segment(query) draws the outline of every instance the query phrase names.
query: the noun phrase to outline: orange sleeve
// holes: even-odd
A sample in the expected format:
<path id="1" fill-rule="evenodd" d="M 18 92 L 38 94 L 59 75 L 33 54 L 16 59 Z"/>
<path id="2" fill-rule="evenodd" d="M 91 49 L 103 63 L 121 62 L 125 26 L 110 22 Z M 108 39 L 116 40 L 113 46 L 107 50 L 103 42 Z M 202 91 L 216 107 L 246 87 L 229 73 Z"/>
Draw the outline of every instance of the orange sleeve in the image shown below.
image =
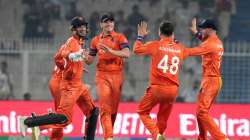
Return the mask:
<path id="1" fill-rule="evenodd" d="M 124 36 L 126 35 L 120 34 L 119 39 L 118 38 L 120 49 L 122 49 L 126 48 L 130 49 L 128 42 L 128 39 Z"/>
<path id="2" fill-rule="evenodd" d="M 180 44 L 180 46 L 182 49 L 182 60 L 186 59 L 189 55 L 189 50 L 182 44 Z"/>
<path id="3" fill-rule="evenodd" d="M 188 50 L 186 50 L 187 52 L 186 53 L 190 56 L 197 56 L 206 54 L 211 52 L 214 51 L 214 48 L 212 44 L 204 43 L 198 46 L 199 47 L 189 48 L 185 48 Z"/>
<path id="4" fill-rule="evenodd" d="M 97 38 L 96 37 L 92 39 L 90 43 L 90 50 L 89 55 L 94 56 L 96 56 L 97 52 L 97 47 L 96 46 L 97 42 Z"/>
<path id="5" fill-rule="evenodd" d="M 61 56 L 65 58 L 67 58 L 71 52 L 77 51 L 76 48 L 76 44 L 71 40 L 67 42 L 66 42 L 65 46 L 66 45 L 63 49 L 61 53 Z"/>
<path id="6" fill-rule="evenodd" d="M 154 42 L 148 42 L 144 44 L 140 41 L 138 40 L 136 40 L 133 46 L 133 51 L 135 54 L 142 55 L 152 55 L 153 53 L 153 48 L 155 44 Z"/>
<path id="7" fill-rule="evenodd" d="M 183 60 L 186 59 L 189 55 L 189 49 L 188 48 L 184 48 L 183 51 Z"/>

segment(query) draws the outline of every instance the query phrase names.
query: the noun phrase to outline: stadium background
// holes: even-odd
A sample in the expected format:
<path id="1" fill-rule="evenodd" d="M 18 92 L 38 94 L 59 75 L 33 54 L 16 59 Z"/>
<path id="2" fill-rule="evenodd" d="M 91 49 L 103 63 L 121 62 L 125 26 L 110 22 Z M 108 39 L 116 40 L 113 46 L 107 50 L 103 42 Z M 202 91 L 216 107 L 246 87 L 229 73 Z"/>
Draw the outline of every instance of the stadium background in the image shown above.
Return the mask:
<path id="1" fill-rule="evenodd" d="M 176 27 L 175 35 L 179 41 L 190 47 L 194 47 L 197 43 L 190 33 L 188 28 L 192 17 L 205 18 L 213 18 L 217 20 L 220 29 L 219 34 L 223 40 L 225 50 L 222 67 L 223 83 L 222 91 L 217 99 L 217 104 L 240 104 L 245 105 L 250 103 L 250 40 L 249 36 L 250 30 L 250 26 L 249 9 L 250 1 L 246 0 L 0 0 L 0 61 L 1 65 L 0 80 L 0 102 L 10 100 L 50 101 L 51 97 L 47 87 L 53 64 L 53 52 L 70 36 L 69 25 L 70 19 L 74 16 L 84 16 L 89 22 L 90 33 L 89 38 L 91 38 L 99 32 L 99 18 L 102 13 L 110 11 L 115 15 L 116 26 L 116 30 L 123 33 L 128 37 L 131 47 L 136 36 L 136 30 L 137 24 L 140 19 L 148 20 L 151 32 L 146 40 L 157 39 L 157 28 L 161 20 L 166 19 L 173 21 Z M 125 81 L 122 94 L 122 102 L 137 102 L 143 94 L 148 82 L 148 72 L 149 58 L 145 57 L 136 57 L 133 55 L 126 61 L 125 72 Z M 201 69 L 200 58 L 193 57 L 186 60 L 182 67 L 180 74 L 180 79 L 181 85 L 177 102 L 188 103 L 195 103 L 201 76 Z M 91 92 L 94 99 L 96 99 L 94 80 L 95 70 L 95 65 L 87 67 L 90 72 L 84 76 L 84 81 L 92 86 Z M 18 137 L 11 137 L 7 136 L 6 139 L 22 139 Z M 5 137 L 0 137 L 1 140 Z M 123 139 L 129 139 L 128 137 Z"/>

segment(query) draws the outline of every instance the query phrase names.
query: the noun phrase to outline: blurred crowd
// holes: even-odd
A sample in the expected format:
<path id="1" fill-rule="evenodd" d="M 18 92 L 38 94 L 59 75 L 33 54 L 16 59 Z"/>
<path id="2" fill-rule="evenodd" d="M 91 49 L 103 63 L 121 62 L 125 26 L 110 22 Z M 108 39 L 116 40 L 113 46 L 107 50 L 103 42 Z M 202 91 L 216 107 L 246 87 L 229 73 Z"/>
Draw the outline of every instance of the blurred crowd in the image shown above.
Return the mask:
<path id="1" fill-rule="evenodd" d="M 216 19 L 220 29 L 219 33 L 223 39 L 228 39 L 231 16 L 236 14 L 236 5 L 235 0 L 156 0 L 104 0 L 100 1 L 94 0 L 31 0 L 11 1 L 7 0 L 1 0 L 0 3 L 1 18 L 2 16 L 5 22 L 1 22 L 2 25 L 0 29 L 0 37 L 23 37 L 24 39 L 29 38 L 61 38 L 67 35 L 68 30 L 67 26 L 70 19 L 74 16 L 82 16 L 86 17 L 90 24 L 90 37 L 93 37 L 98 31 L 99 24 L 98 23 L 100 14 L 104 12 L 113 12 L 116 18 L 117 30 L 126 34 L 129 39 L 133 39 L 136 26 L 139 20 L 147 20 L 150 24 L 151 30 L 156 31 L 159 24 L 162 19 L 167 19 L 173 21 L 176 27 L 176 34 L 180 41 L 189 41 L 192 39 L 188 31 L 188 28 L 190 21 L 193 17 L 212 18 Z M 4 34 L 8 29 L 12 31 L 6 34 Z M 151 37 L 155 39 L 156 35 L 155 33 Z"/>
<path id="2" fill-rule="evenodd" d="M 234 0 L 177 0 L 179 1 L 171 0 L 137 0 L 133 1 L 125 0 L 102 0 L 101 2 L 96 0 L 89 0 L 85 1 L 75 0 L 22 0 L 22 4 L 27 7 L 23 16 L 24 28 L 23 37 L 26 38 L 42 37 L 51 38 L 58 35 L 54 32 L 52 27 L 55 22 L 67 22 L 74 16 L 82 16 L 87 17 L 90 24 L 90 37 L 94 36 L 98 30 L 99 15 L 103 12 L 111 11 L 115 14 L 117 26 L 117 30 L 126 34 L 129 39 L 133 39 L 136 26 L 139 20 L 146 20 L 150 22 L 153 30 L 157 30 L 158 25 L 162 19 L 167 19 L 173 21 L 176 27 L 176 34 L 181 41 L 190 41 L 191 37 L 187 29 L 189 25 L 191 18 L 195 17 L 210 18 L 217 19 L 219 26 L 222 39 L 226 39 L 229 34 L 230 19 L 231 15 L 236 14 L 236 6 Z M 155 37 L 156 33 L 152 36 Z"/>

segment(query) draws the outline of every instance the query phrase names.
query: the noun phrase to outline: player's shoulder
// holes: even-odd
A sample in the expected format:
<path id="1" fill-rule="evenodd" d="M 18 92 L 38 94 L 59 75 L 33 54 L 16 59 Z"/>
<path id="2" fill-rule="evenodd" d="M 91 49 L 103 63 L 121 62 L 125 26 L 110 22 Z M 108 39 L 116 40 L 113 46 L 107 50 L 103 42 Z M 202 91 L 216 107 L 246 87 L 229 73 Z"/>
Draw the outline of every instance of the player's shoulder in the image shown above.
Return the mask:
<path id="1" fill-rule="evenodd" d="M 69 42 L 73 42 L 75 40 L 73 36 L 72 36 L 68 38 L 66 42 L 66 43 Z"/>
<path id="2" fill-rule="evenodd" d="M 178 52 L 183 53 L 187 47 L 181 42 L 175 39 L 171 42 L 169 42 L 169 46 L 172 46 L 172 49 L 176 50 L 173 52 Z"/>
<path id="3" fill-rule="evenodd" d="M 72 45 L 77 44 L 77 40 L 72 36 L 68 38 L 65 44 L 66 45 Z"/>
<path id="4" fill-rule="evenodd" d="M 220 48 L 224 46 L 223 45 L 222 41 L 218 38 L 214 38 L 212 41 L 212 39 L 204 42 L 204 43 L 201 44 L 206 45 L 210 47 L 217 48 L 218 48 L 219 45 Z"/>
<path id="5" fill-rule="evenodd" d="M 218 38 L 217 37 L 216 44 L 221 45 L 223 45 L 223 41 Z"/>
<path id="6" fill-rule="evenodd" d="M 115 32 L 113 35 L 113 37 L 117 38 L 118 39 L 122 39 L 127 38 L 125 35 L 125 34 L 119 32 Z"/>
<path id="7" fill-rule="evenodd" d="M 112 37 L 116 40 L 121 43 L 127 43 L 128 41 L 127 37 L 122 33 L 117 32 L 113 32 L 112 35 Z"/>
<path id="8" fill-rule="evenodd" d="M 57 51 L 58 52 L 60 52 L 65 48 L 66 44 L 62 44 Z"/>
<path id="9" fill-rule="evenodd" d="M 99 40 L 99 35 L 94 36 L 91 40 L 91 42 L 95 42 Z"/>
<path id="10" fill-rule="evenodd" d="M 185 47 L 185 46 L 182 42 L 175 38 L 174 38 L 172 42 L 171 40 L 171 44 L 172 44 L 179 47 Z"/>
<path id="11" fill-rule="evenodd" d="M 160 41 L 158 40 L 151 40 L 153 41 L 149 41 L 144 44 L 151 45 L 160 45 Z"/>
<path id="12" fill-rule="evenodd" d="M 179 42 L 174 44 L 178 47 L 178 48 L 183 49 L 187 48 L 183 43 Z"/>
<path id="13" fill-rule="evenodd" d="M 121 37 L 125 37 L 125 35 L 124 34 L 119 32 L 115 32 L 115 36 Z"/>
<path id="14" fill-rule="evenodd" d="M 100 38 L 98 37 L 101 35 L 97 35 L 93 37 L 92 40 L 96 40 Z"/>

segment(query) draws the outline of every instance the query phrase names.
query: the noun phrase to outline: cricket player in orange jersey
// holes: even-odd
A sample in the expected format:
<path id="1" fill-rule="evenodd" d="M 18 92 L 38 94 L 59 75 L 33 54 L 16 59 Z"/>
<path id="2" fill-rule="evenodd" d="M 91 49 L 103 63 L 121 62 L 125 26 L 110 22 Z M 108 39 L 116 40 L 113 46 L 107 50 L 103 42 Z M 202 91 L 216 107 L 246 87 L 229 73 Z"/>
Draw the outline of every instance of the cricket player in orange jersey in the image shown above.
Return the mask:
<path id="1" fill-rule="evenodd" d="M 154 140 L 165 140 L 163 134 L 167 126 L 167 121 L 171 112 L 174 103 L 178 93 L 179 82 L 178 81 L 178 75 L 182 61 L 187 57 L 186 52 L 184 46 L 174 40 L 174 27 L 172 23 L 168 21 L 164 21 L 160 24 L 159 28 L 159 32 L 160 40 L 151 41 L 144 44 L 142 41 L 144 37 L 148 34 L 147 23 L 143 21 L 138 26 L 138 35 L 137 39 L 134 44 L 133 48 L 133 52 L 138 55 L 147 55 L 151 57 L 150 74 L 150 78 L 149 85 L 146 91 L 139 104 L 137 112 L 145 126 L 150 132 Z M 159 110 L 157 114 L 157 121 L 155 124 L 149 114 L 153 107 L 157 105 L 159 103 Z"/>
<path id="2" fill-rule="evenodd" d="M 43 125 L 39 127 L 41 131 L 42 130 L 50 128 L 53 128 L 52 134 L 50 138 L 52 140 L 62 140 L 63 134 L 62 128 L 66 126 L 72 122 L 73 108 L 75 104 L 77 104 L 86 117 L 85 131 L 86 139 L 89 140 L 93 140 L 94 138 L 95 130 L 96 122 L 98 115 L 96 112 L 98 112 L 98 110 L 95 106 L 93 101 L 89 94 L 88 88 L 83 84 L 81 79 L 83 74 L 83 66 L 85 54 L 81 47 L 85 44 L 84 39 L 87 33 L 87 22 L 83 18 L 79 17 L 74 17 L 71 22 L 71 29 L 73 33 L 72 37 L 70 37 L 64 45 L 55 56 L 55 60 L 57 68 L 60 68 L 61 76 L 59 90 L 58 89 L 58 83 L 54 83 L 51 80 L 52 89 L 54 90 L 52 94 L 57 96 L 59 94 L 58 98 L 60 98 L 60 102 L 56 109 L 56 113 L 65 115 L 67 118 L 67 123 L 63 124 L 59 124 Z M 93 132 L 89 132 L 91 129 Z M 88 135 L 91 133 L 92 136 Z"/>
<path id="3" fill-rule="evenodd" d="M 130 54 L 128 42 L 126 37 L 122 34 L 114 31 L 114 18 L 112 14 L 108 13 L 103 15 L 102 15 L 100 24 L 102 31 L 101 33 L 93 38 L 91 42 L 89 55 L 87 58 L 88 64 L 90 64 L 94 61 L 94 57 L 98 54 L 98 59 L 96 75 L 96 82 L 97 94 L 99 99 L 101 124 L 103 129 L 104 135 L 104 140 L 111 140 L 113 136 L 113 128 L 118 110 L 118 106 L 120 99 L 123 81 L 124 58 L 128 58 Z"/>
<path id="4" fill-rule="evenodd" d="M 217 28 L 214 21 L 209 19 L 202 22 L 197 26 L 201 29 L 201 32 L 197 32 L 196 21 L 195 17 L 192 21 L 191 31 L 203 42 L 197 47 L 188 49 L 188 55 L 195 56 L 202 56 L 202 75 L 201 88 L 199 93 L 197 102 L 198 106 L 197 111 L 197 120 L 199 128 L 199 135 L 198 140 L 207 140 L 207 133 L 208 131 L 215 140 L 227 140 L 226 136 L 221 132 L 219 128 L 216 124 L 213 119 L 208 113 L 214 101 L 220 90 L 222 85 L 221 74 L 221 68 L 222 56 L 224 51 L 222 42 L 221 41 L 216 34 Z"/>
<path id="5" fill-rule="evenodd" d="M 79 17 L 74 17 L 71 23 L 72 27 L 73 36 L 68 39 L 66 43 L 64 48 L 62 50 L 61 55 L 65 61 L 65 67 L 62 73 L 62 79 L 60 85 L 60 93 L 61 91 L 60 103 L 57 109 L 57 113 L 59 114 L 63 114 L 67 117 L 68 121 L 67 124 L 70 124 L 72 121 L 73 107 L 76 103 L 77 104 L 81 110 L 86 116 L 86 118 L 90 118 L 93 113 L 96 109 L 92 99 L 89 94 L 88 88 L 83 84 L 81 79 L 83 74 L 83 66 L 84 56 L 82 48 L 85 42 L 84 41 L 84 37 L 86 36 L 87 30 L 87 23 L 83 18 Z M 95 125 L 97 124 L 93 124 L 91 125 Z M 54 139 L 58 139 L 58 136 L 57 138 Z M 94 127 L 96 126 L 91 126 Z"/>

